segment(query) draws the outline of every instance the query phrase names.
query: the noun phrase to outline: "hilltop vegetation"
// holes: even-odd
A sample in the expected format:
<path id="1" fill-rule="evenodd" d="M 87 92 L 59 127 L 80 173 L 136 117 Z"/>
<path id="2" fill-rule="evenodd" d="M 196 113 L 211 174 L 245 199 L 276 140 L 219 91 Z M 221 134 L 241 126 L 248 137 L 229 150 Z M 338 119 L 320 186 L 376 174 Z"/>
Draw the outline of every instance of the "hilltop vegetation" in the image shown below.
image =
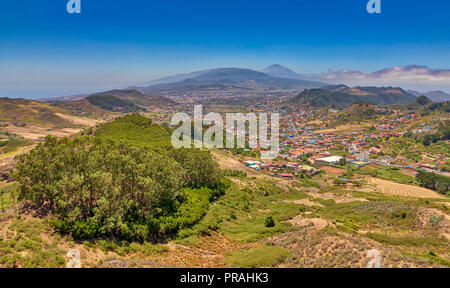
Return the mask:
<path id="1" fill-rule="evenodd" d="M 114 236 L 122 239 L 144 241 L 150 238 L 167 236 L 177 232 L 181 228 L 190 226 L 200 219 L 213 199 L 223 193 L 227 186 L 226 180 L 222 180 L 217 166 L 212 160 L 209 152 L 192 149 L 173 150 L 167 146 L 168 132 L 151 124 L 150 120 L 137 114 L 129 115 L 107 124 L 99 129 L 96 137 L 85 136 L 70 140 L 66 138 L 59 140 L 49 137 L 28 154 L 20 155 L 13 177 L 19 184 L 20 198 L 31 202 L 52 215 L 52 225 L 62 233 L 69 233 L 77 239 L 88 239 L 105 236 Z"/>
<path id="2" fill-rule="evenodd" d="M 358 102 L 351 105 L 340 112 L 337 116 L 337 124 L 342 124 L 352 122 L 357 122 L 361 121 L 374 120 L 377 114 L 375 105 L 363 102 Z"/>
<path id="3" fill-rule="evenodd" d="M 170 149 L 170 137 L 171 133 L 170 129 L 163 126 L 156 125 L 152 125 L 151 119 L 135 114 L 129 115 L 118 118 L 112 122 L 109 122 L 102 125 L 95 131 L 95 135 L 97 138 L 113 140 L 121 140 L 132 141 L 141 146 L 151 147 L 155 148 L 160 147 L 166 149 Z"/>
<path id="4" fill-rule="evenodd" d="M 290 100 L 289 102 L 295 105 L 301 106 L 306 105 L 304 106 L 319 107 L 323 107 L 331 105 L 339 107 L 344 107 L 357 102 L 361 100 L 357 97 L 352 95 L 347 95 L 343 93 L 339 92 L 332 92 L 322 89 L 312 89 L 310 90 L 306 90 L 301 93 Z"/>

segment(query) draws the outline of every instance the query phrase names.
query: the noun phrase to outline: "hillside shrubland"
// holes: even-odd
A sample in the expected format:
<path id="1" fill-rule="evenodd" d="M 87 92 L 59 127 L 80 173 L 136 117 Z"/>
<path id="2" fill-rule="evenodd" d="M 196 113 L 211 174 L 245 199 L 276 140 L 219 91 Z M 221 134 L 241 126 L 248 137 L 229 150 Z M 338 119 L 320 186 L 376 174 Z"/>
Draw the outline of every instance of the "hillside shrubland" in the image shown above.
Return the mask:
<path id="1" fill-rule="evenodd" d="M 99 127 L 95 137 L 84 136 L 73 139 L 48 137 L 28 154 L 20 155 L 13 176 L 19 184 L 19 194 L 21 199 L 30 201 L 51 215 L 51 222 L 56 229 L 63 233 L 71 233 L 74 238 L 83 239 L 111 236 L 130 241 L 134 240 L 143 241 L 152 238 L 168 236 L 176 233 L 179 229 L 188 227 L 199 221 L 206 212 L 210 202 L 223 194 L 229 185 L 227 179 L 222 179 L 220 171 L 208 152 L 195 149 L 186 149 L 176 150 L 169 146 L 170 141 L 168 129 L 151 124 L 150 120 L 142 116 L 134 114 L 123 117 Z"/>

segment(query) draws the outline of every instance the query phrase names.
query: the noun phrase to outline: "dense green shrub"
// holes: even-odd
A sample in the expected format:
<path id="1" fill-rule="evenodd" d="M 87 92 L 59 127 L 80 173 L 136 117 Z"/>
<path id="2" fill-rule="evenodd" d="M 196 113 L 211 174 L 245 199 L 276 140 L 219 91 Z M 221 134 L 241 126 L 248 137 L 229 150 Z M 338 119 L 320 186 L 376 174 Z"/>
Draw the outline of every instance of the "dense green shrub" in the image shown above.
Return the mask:
<path id="1" fill-rule="evenodd" d="M 186 180 L 189 186 L 196 187 L 208 186 L 212 187 L 218 183 L 220 179 L 220 172 L 218 168 L 218 164 L 211 160 L 210 152 L 197 149 L 189 149 L 184 148 L 180 149 L 175 149 L 173 152 L 172 157 L 186 169 L 188 176 Z"/>
<path id="2" fill-rule="evenodd" d="M 265 227 L 266 227 L 270 228 L 275 226 L 275 224 L 274 220 L 272 216 L 268 216 L 265 220 Z"/>
<path id="3" fill-rule="evenodd" d="M 346 185 L 347 183 L 346 181 L 338 178 L 336 178 L 333 180 L 333 184 L 336 185 Z"/>
<path id="4" fill-rule="evenodd" d="M 93 238 L 97 236 L 99 232 L 99 226 L 97 223 L 91 222 L 84 222 L 78 221 L 73 224 L 72 229 L 72 236 L 77 239 L 86 239 Z"/>

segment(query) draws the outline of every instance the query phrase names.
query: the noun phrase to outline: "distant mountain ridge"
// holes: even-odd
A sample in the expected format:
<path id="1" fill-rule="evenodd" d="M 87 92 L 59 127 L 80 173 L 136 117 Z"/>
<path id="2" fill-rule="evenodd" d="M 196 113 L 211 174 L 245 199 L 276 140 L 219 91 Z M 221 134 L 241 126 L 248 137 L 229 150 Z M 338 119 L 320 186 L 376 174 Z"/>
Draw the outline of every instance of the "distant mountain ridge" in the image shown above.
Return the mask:
<path id="1" fill-rule="evenodd" d="M 261 71 L 261 72 L 271 76 L 283 78 L 305 80 L 305 76 L 301 74 L 297 73 L 290 69 L 285 67 L 278 64 L 274 64 L 262 70 Z"/>
<path id="2" fill-rule="evenodd" d="M 118 90 L 106 91 L 127 91 L 115 96 L 125 100 L 129 100 L 138 105 L 169 104 L 171 97 L 192 97 L 196 98 L 211 97 L 248 97 L 270 95 L 293 95 L 307 89 L 314 89 L 321 88 L 334 93 L 341 92 L 347 95 L 357 96 L 350 100 L 357 100 L 363 97 L 376 96 L 377 100 L 373 100 L 381 105 L 404 104 L 413 100 L 412 96 L 418 97 L 423 95 L 435 102 L 444 102 L 450 100 L 450 95 L 440 90 L 421 93 L 413 90 L 405 90 L 393 87 L 367 87 L 361 86 L 351 87 L 344 85 L 332 85 L 320 82 L 323 77 L 312 77 L 312 74 L 304 75 L 278 64 L 273 64 L 259 71 L 242 68 L 226 68 L 208 69 L 170 76 L 141 83 L 140 85 Z M 50 103 L 59 102 L 69 102 L 84 99 L 90 94 L 83 94 L 60 97 L 38 99 Z M 397 102 L 395 94 L 399 98 Z"/>
<path id="3" fill-rule="evenodd" d="M 206 73 L 202 73 L 191 78 L 187 78 L 181 81 L 170 83 L 157 84 L 146 87 L 136 87 L 136 89 L 144 93 L 157 93 L 164 90 L 175 89 L 192 89 L 198 87 L 226 85 L 252 89 L 256 88 L 271 89 L 302 90 L 310 88 L 317 88 L 326 85 L 323 83 L 313 81 L 296 79 L 275 77 L 267 74 L 249 69 L 237 68 L 220 68 L 207 71 Z"/>
<path id="4" fill-rule="evenodd" d="M 448 94 L 440 90 L 424 92 L 423 93 L 413 90 L 407 90 L 407 92 L 413 95 L 418 97 L 423 95 L 427 97 L 434 102 L 443 102 L 450 101 L 450 94 Z"/>

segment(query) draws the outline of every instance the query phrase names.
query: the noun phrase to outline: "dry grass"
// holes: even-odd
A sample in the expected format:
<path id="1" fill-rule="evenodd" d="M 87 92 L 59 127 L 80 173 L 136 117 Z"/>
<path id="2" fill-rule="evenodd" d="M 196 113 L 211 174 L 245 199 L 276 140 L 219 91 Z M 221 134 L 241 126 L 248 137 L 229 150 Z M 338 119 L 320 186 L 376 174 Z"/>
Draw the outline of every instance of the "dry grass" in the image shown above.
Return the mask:
<path id="1" fill-rule="evenodd" d="M 90 127 L 94 126 L 100 122 L 100 121 L 84 117 L 81 117 L 75 116 L 59 113 L 55 113 L 55 115 L 59 116 L 59 117 L 68 121 L 76 125 L 81 125 L 85 126 Z"/>
<path id="2" fill-rule="evenodd" d="M 221 169 L 225 169 L 236 170 L 241 171 L 247 173 L 248 176 L 261 177 L 269 177 L 269 176 L 250 168 L 245 166 L 243 163 L 236 159 L 231 155 L 225 153 L 227 152 L 219 151 L 215 151 L 211 154 L 213 154 L 214 159 L 219 165 Z"/>

